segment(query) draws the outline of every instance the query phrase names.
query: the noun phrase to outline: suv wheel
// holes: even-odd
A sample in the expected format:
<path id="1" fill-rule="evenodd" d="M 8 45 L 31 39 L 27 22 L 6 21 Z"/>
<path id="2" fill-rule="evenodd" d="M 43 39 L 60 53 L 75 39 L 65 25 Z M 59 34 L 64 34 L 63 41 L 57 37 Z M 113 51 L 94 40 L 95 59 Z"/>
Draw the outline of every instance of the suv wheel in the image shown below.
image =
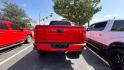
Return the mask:
<path id="1" fill-rule="evenodd" d="M 67 52 L 67 57 L 72 59 L 76 59 L 80 57 L 81 52 Z"/>
<path id="2" fill-rule="evenodd" d="M 27 43 L 25 44 L 32 42 L 32 36 L 30 35 L 28 35 L 27 38 L 24 43 Z"/>
<path id="3" fill-rule="evenodd" d="M 124 70 L 124 50 L 116 49 L 112 50 L 110 52 L 110 65 L 112 69 L 113 70 Z"/>

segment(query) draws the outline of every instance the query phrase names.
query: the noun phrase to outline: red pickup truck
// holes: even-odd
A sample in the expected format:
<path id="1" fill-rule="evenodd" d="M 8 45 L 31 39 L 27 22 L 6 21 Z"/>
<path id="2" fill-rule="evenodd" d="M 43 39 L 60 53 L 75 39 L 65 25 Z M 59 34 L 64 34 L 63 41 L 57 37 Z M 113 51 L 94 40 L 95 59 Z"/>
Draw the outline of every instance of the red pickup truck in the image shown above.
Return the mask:
<path id="1" fill-rule="evenodd" d="M 35 41 L 34 45 L 36 50 L 37 50 L 40 55 L 43 55 L 47 53 L 45 52 L 63 52 L 67 54 L 67 55 L 71 55 L 76 57 L 77 59 L 82 52 L 84 45 L 85 47 L 86 33 L 85 28 L 81 26 L 71 26 L 71 23 L 67 21 L 52 21 L 51 20 L 50 25 L 37 25 L 35 28 L 34 35 Z"/>
<path id="2" fill-rule="evenodd" d="M 10 45 L 16 44 L 20 42 L 21 42 L 25 41 L 23 42 L 28 43 L 31 41 L 32 32 L 29 30 L 25 30 L 20 28 L 18 24 L 9 22 L 9 21 L 0 20 L 0 50 L 10 47 L 12 46 Z"/>

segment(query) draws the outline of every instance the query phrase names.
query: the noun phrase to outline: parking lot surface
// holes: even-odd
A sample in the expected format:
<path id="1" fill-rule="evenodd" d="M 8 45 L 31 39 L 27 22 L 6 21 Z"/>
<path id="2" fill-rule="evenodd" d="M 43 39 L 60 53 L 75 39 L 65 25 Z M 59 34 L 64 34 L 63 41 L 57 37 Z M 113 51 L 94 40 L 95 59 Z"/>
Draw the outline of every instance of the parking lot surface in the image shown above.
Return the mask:
<path id="1" fill-rule="evenodd" d="M 90 51 L 91 50 L 85 49 L 83 52 L 79 59 L 71 59 L 67 58 L 64 54 L 55 53 L 51 54 L 49 54 L 46 56 L 39 56 L 35 50 L 33 48 L 32 42 L 31 44 L 26 44 L 18 45 L 11 49 L 3 52 L 0 55 L 0 70 L 110 70 L 109 66 L 106 64 Z"/>

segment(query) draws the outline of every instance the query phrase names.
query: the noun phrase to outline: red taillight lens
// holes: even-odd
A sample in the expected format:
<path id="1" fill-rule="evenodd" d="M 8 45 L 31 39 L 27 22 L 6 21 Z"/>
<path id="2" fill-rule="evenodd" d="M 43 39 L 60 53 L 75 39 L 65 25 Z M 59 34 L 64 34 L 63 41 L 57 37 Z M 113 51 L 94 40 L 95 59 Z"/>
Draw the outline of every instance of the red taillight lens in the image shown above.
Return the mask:
<path id="1" fill-rule="evenodd" d="M 82 35 L 83 33 L 83 41 L 86 41 L 86 30 L 83 30 Z"/>
<path id="2" fill-rule="evenodd" d="M 34 39 L 36 39 L 36 29 L 34 32 Z"/>

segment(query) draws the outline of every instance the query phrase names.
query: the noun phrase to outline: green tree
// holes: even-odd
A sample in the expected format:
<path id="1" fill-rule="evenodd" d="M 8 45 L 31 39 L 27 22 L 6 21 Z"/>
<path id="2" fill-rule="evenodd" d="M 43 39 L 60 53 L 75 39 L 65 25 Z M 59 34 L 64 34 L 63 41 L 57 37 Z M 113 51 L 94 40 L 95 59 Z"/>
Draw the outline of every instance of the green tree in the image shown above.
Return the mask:
<path id="1" fill-rule="evenodd" d="M 1 9 L 2 17 L 2 19 L 7 20 L 12 22 L 16 22 L 20 24 L 22 27 L 26 27 L 26 24 L 30 22 L 31 21 L 26 21 L 30 19 L 26 19 L 28 18 L 24 10 L 17 5 L 17 4 L 9 2 L 4 2 L 4 3 L 3 7 L 5 7 Z"/>
<path id="2" fill-rule="evenodd" d="M 100 11 L 101 11 L 101 6 L 98 6 L 100 2 L 100 0 L 53 0 L 54 4 L 54 11 L 59 15 L 67 19 L 68 20 L 73 22 L 77 25 L 85 25 L 83 24 L 87 23 L 92 19 L 93 15 Z"/>

